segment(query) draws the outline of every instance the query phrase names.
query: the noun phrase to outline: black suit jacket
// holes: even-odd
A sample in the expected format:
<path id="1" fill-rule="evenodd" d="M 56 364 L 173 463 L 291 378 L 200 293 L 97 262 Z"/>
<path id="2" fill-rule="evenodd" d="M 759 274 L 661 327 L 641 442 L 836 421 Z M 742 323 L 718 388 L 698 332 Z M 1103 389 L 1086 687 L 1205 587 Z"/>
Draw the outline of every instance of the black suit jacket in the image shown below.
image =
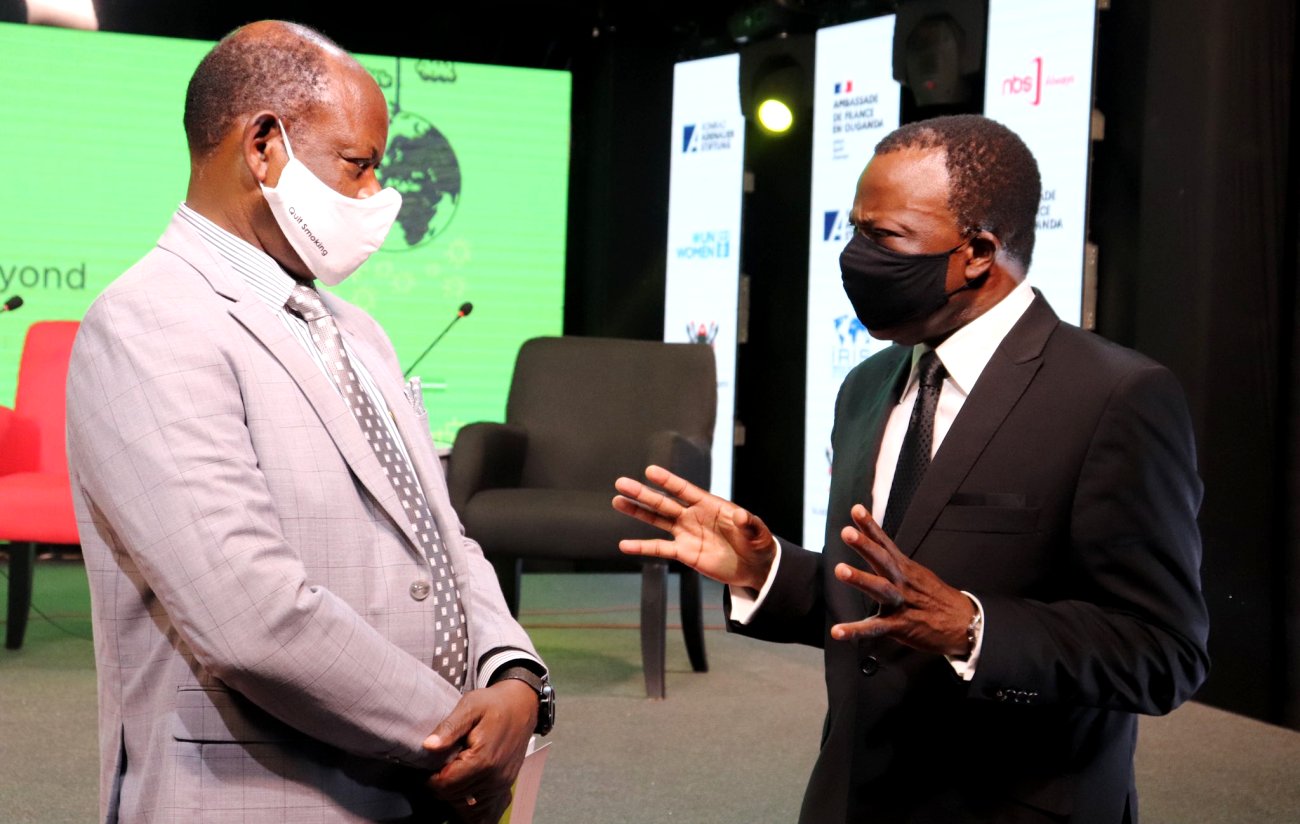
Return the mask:
<path id="1" fill-rule="evenodd" d="M 1189 416 L 1181 390 L 1170 372 L 1147 358 L 1059 321 L 1040 294 L 999 346 L 950 429 L 898 529 L 898 546 L 953 586 L 976 594 L 986 610 L 983 646 L 974 680 L 962 682 L 942 656 L 924 654 L 890 641 L 852 643 L 829 640 L 831 624 L 864 618 L 870 601 L 831 576 L 835 563 L 866 564 L 838 539 L 854 502 L 868 503 L 882 430 L 910 366 L 910 348 L 895 346 L 867 360 L 846 377 L 837 402 L 825 551 L 819 554 L 785 543 L 778 575 L 751 624 L 730 629 L 765 639 L 823 646 L 829 704 L 821 750 L 803 803 L 802 822 L 1072 820 L 1090 824 L 1136 818 L 1133 764 L 1137 713 L 1168 713 L 1198 687 L 1207 672 L 1207 616 L 1199 582 L 1200 542 L 1196 519 L 1201 496 Z"/>

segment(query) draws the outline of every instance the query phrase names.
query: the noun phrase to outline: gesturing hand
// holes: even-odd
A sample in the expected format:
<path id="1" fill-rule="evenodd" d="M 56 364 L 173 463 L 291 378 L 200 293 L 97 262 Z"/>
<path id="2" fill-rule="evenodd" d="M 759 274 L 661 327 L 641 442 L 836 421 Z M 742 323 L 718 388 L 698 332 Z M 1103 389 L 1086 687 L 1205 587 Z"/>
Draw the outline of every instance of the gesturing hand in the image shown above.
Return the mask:
<path id="1" fill-rule="evenodd" d="M 509 803 L 511 787 L 522 764 L 529 739 L 537 721 L 538 704 L 537 695 L 527 684 L 509 678 L 487 688 L 469 691 L 423 743 L 426 750 L 446 753 L 450 756 L 441 769 L 430 777 L 428 784 L 438 798 L 450 802 L 463 822 L 497 822 Z"/>
<path id="2" fill-rule="evenodd" d="M 836 578 L 863 592 L 881 605 L 879 614 L 862 621 L 833 625 L 830 636 L 836 640 L 887 637 L 920 650 L 961 657 L 970 652 L 967 633 L 975 608 L 969 598 L 940 579 L 930 570 L 906 557 L 861 504 L 852 507 L 851 515 L 857 527 L 844 527 L 841 539 L 868 563 L 875 575 L 842 563 L 834 569 Z"/>
<path id="3" fill-rule="evenodd" d="M 622 540 L 618 547 L 626 554 L 651 556 L 678 561 L 721 583 L 760 589 L 768 576 L 777 547 L 772 534 L 759 518 L 731 502 L 711 494 L 658 466 L 646 468 L 646 479 L 667 491 L 666 495 L 634 479 L 621 477 L 614 483 L 619 495 L 612 500 L 613 509 L 671 533 L 672 539 Z"/>

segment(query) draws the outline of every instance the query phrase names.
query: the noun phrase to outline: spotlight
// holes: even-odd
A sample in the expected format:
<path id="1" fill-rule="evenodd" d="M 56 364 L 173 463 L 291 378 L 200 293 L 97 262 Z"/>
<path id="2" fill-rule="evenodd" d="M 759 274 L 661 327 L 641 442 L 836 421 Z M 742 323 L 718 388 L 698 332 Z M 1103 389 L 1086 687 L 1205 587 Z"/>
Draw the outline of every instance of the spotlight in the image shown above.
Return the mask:
<path id="1" fill-rule="evenodd" d="M 747 45 L 741 48 L 739 88 L 742 112 L 751 121 L 756 120 L 761 128 L 770 135 L 780 135 L 801 127 L 802 122 L 811 111 L 812 93 L 813 37 L 809 35 L 793 35 Z"/>
<path id="2" fill-rule="evenodd" d="M 766 130 L 773 133 L 782 133 L 788 131 L 793 123 L 793 114 L 789 106 L 781 100 L 774 98 L 769 98 L 762 101 L 757 108 L 758 123 Z"/>

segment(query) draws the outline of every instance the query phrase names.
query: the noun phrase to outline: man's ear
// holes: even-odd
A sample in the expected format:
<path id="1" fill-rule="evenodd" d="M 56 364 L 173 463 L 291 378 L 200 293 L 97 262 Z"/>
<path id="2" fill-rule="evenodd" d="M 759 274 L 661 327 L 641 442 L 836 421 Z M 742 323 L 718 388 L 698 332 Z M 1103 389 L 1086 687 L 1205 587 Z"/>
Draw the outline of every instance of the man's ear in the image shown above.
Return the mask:
<path id="1" fill-rule="evenodd" d="M 280 123 L 272 112 L 259 112 L 246 120 L 241 136 L 241 150 L 250 172 L 258 183 L 274 187 L 278 182 L 279 175 L 288 159 L 287 154 L 284 149 Z"/>
<path id="2" fill-rule="evenodd" d="M 971 239 L 968 249 L 968 255 L 964 272 L 965 279 L 969 282 L 985 277 L 992 267 L 997 257 L 1003 249 L 1000 239 L 989 231 L 981 230 Z"/>

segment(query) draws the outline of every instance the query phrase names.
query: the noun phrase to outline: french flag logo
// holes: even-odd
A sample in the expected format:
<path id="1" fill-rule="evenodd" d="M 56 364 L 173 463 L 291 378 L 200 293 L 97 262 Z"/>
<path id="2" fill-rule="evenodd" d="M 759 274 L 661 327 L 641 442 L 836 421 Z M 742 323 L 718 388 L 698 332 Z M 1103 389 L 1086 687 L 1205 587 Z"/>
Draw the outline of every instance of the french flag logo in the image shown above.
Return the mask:
<path id="1" fill-rule="evenodd" d="M 845 80 L 847 81 L 837 82 L 834 85 L 834 93 L 838 95 L 853 92 L 853 80 Z"/>

